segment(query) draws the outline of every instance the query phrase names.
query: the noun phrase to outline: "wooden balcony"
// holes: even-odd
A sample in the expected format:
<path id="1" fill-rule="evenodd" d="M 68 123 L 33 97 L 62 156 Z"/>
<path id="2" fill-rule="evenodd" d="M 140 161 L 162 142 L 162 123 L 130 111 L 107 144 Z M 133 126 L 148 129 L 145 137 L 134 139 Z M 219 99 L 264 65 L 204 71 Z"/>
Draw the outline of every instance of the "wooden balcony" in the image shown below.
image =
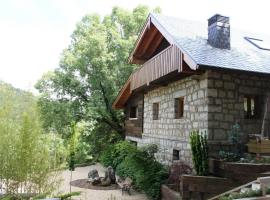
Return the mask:
<path id="1" fill-rule="evenodd" d="M 175 71 L 179 71 L 180 73 L 182 66 L 182 54 L 179 48 L 173 45 L 171 45 L 155 56 L 146 62 L 132 74 L 131 79 L 131 83 L 130 87 L 131 91 L 132 91 L 145 85 L 149 85 L 152 81 L 156 80 L 170 73 Z"/>

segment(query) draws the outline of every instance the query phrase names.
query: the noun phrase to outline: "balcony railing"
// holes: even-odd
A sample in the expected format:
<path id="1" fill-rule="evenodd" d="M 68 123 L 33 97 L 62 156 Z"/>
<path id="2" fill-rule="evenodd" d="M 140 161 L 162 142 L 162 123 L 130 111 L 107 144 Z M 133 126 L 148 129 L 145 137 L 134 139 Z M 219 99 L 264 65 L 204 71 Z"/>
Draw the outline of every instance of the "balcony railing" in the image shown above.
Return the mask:
<path id="1" fill-rule="evenodd" d="M 167 48 L 146 62 L 132 74 L 131 81 L 131 91 L 136 89 L 142 86 L 147 85 L 153 81 L 158 79 L 172 72 L 180 69 L 181 61 L 181 53 L 179 49 L 176 46 L 172 45 Z"/>

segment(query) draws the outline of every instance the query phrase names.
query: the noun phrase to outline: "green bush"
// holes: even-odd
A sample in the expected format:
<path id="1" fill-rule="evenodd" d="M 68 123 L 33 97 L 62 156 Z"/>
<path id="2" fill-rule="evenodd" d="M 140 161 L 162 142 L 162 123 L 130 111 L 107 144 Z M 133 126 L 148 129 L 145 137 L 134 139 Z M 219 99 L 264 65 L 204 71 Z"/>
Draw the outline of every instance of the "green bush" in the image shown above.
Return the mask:
<path id="1" fill-rule="evenodd" d="M 240 154 L 235 153 L 226 151 L 219 151 L 219 157 L 220 159 L 228 162 L 232 162 L 239 161 L 241 157 Z"/>
<path id="2" fill-rule="evenodd" d="M 127 141 L 122 141 L 118 143 L 117 144 L 108 146 L 106 150 L 102 153 L 100 160 L 104 166 L 109 167 L 107 166 L 111 166 L 115 169 L 125 158 L 126 157 L 130 155 L 136 151 L 136 146 Z"/>
<path id="3" fill-rule="evenodd" d="M 128 142 L 121 142 L 110 147 L 106 150 L 102 156 L 102 160 L 103 164 L 107 166 L 110 165 L 116 168 L 116 172 L 119 176 L 124 178 L 129 177 L 133 180 L 134 185 L 137 189 L 142 190 L 146 193 L 149 198 L 154 199 L 160 199 L 160 186 L 164 183 L 168 176 L 168 170 L 161 164 L 154 159 L 154 154 L 157 150 L 157 145 L 149 145 L 138 149 L 133 145 Z"/>
<path id="4" fill-rule="evenodd" d="M 190 135 L 190 141 L 192 153 L 192 157 L 194 166 L 197 173 L 197 175 L 203 176 L 208 174 L 208 161 L 209 163 L 208 150 L 207 137 L 206 133 L 202 134 L 202 132 L 200 135 L 199 131 L 192 131 Z"/>

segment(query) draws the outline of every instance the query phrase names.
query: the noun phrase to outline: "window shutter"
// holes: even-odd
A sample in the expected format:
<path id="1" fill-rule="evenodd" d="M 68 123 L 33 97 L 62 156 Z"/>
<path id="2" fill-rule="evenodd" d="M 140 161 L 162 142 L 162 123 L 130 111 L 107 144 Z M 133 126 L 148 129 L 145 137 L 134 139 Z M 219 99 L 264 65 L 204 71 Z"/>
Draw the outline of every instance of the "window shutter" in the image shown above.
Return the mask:
<path id="1" fill-rule="evenodd" d="M 180 100 L 181 99 L 177 98 L 176 97 L 174 107 L 175 113 L 175 117 L 176 119 L 180 118 L 180 112 L 179 114 L 180 106 Z"/>
<path id="2" fill-rule="evenodd" d="M 157 120 L 158 119 L 159 109 L 159 103 L 153 103 L 153 120 Z"/>
<path id="3" fill-rule="evenodd" d="M 175 112 L 175 118 L 178 119 L 182 117 L 183 117 L 184 111 L 184 98 L 182 97 L 178 98 L 175 98 L 175 102 L 174 106 Z"/>
<path id="4" fill-rule="evenodd" d="M 180 98 L 179 101 L 179 105 L 180 103 L 179 107 L 180 111 L 179 109 L 179 114 L 180 116 L 178 117 L 183 117 L 184 111 L 184 98 Z"/>

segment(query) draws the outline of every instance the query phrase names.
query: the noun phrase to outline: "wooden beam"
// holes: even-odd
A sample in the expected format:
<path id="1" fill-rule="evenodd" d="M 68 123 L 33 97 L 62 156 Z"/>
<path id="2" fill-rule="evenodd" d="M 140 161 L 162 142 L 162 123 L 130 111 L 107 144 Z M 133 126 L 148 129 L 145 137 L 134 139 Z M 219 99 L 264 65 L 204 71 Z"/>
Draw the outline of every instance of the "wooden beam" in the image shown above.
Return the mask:
<path id="1" fill-rule="evenodd" d="M 179 67 L 178 72 L 181 72 L 183 68 L 183 54 L 179 49 L 180 55 L 180 63 Z"/>
<path id="2" fill-rule="evenodd" d="M 117 109 L 122 109 L 124 106 L 124 104 L 130 96 L 132 91 L 131 92 L 130 86 L 131 88 L 131 81 L 132 73 L 129 78 L 118 94 L 112 106 L 112 108 Z"/>
<path id="3" fill-rule="evenodd" d="M 142 64 L 146 62 L 147 60 L 148 59 L 137 58 L 139 57 L 133 56 L 132 57 L 132 61 L 137 64 Z"/>
<path id="4" fill-rule="evenodd" d="M 185 52 L 184 55 L 183 59 L 188 65 L 192 70 L 196 70 L 198 67 L 197 63 L 187 54 Z"/>
<path id="5" fill-rule="evenodd" d="M 159 32 L 158 31 L 153 39 L 152 38 L 151 44 L 147 50 L 146 48 L 147 53 L 147 57 L 151 57 L 158 47 L 162 41 L 163 37 L 164 38 L 162 34 Z"/>
<path id="6" fill-rule="evenodd" d="M 152 43 L 154 38 L 155 38 L 158 33 L 158 31 L 155 26 L 150 26 L 152 27 L 148 30 L 147 30 L 145 34 L 142 38 L 140 42 L 138 47 L 134 53 L 134 54 L 136 57 L 140 57 L 144 56 L 145 52 L 147 51 L 149 47 Z"/>

